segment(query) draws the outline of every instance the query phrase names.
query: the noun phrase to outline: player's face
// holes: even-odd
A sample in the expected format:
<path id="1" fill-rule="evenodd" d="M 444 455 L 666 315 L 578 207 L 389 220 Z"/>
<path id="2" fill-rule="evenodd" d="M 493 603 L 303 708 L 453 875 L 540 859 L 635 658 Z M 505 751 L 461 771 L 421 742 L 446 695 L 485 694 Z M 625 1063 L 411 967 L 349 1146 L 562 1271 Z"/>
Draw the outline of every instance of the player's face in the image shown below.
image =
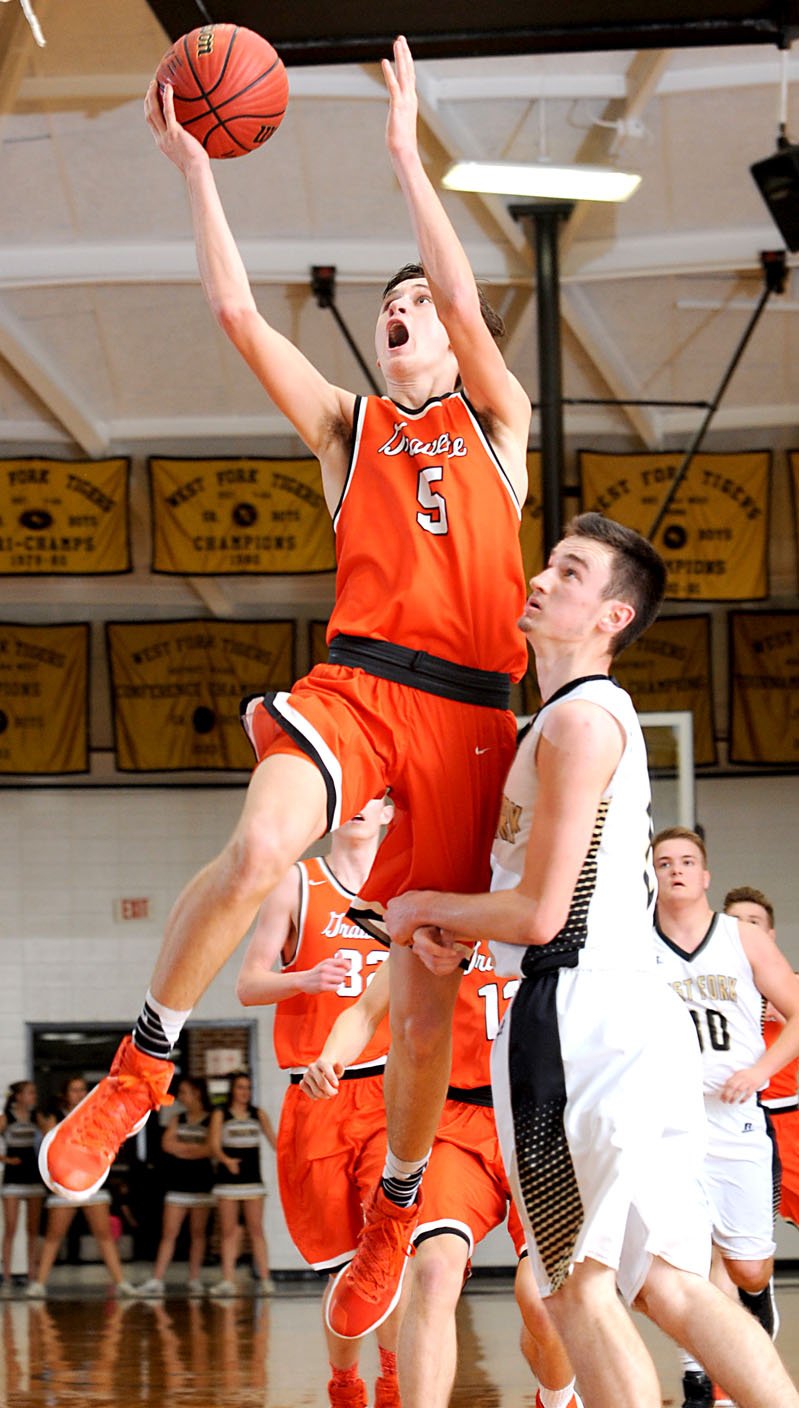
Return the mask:
<path id="1" fill-rule="evenodd" d="M 768 913 L 762 905 L 751 901 L 737 901 L 727 906 L 725 913 L 744 921 L 755 925 L 771 935 L 773 932 Z"/>
<path id="2" fill-rule="evenodd" d="M 66 1100 L 69 1108 L 74 1108 L 83 1100 L 87 1093 L 87 1088 L 86 1083 L 83 1079 L 75 1078 L 69 1082 L 66 1091 Z"/>
<path id="3" fill-rule="evenodd" d="M 371 839 L 378 834 L 382 826 L 388 824 L 393 814 L 393 805 L 382 798 L 376 798 L 369 801 L 361 811 L 339 828 L 340 834 L 351 837 L 357 837 L 362 840 Z"/>
<path id="4" fill-rule="evenodd" d="M 605 544 L 584 538 L 574 536 L 564 538 L 552 551 L 547 566 L 530 580 L 531 593 L 517 625 L 530 640 L 542 637 L 567 644 L 579 642 L 591 634 L 597 623 L 613 610 L 615 604 L 607 595 L 613 561 L 612 552 Z"/>
<path id="5" fill-rule="evenodd" d="M 177 1096 L 180 1103 L 187 1109 L 193 1110 L 200 1102 L 198 1093 L 193 1085 L 188 1082 L 181 1082 L 178 1088 Z"/>
<path id="6" fill-rule="evenodd" d="M 376 326 L 375 345 L 378 365 L 388 379 L 416 363 L 439 362 L 450 351 L 448 335 L 438 316 L 427 282 L 422 279 L 409 279 L 397 285 L 383 299 Z"/>
<path id="7" fill-rule="evenodd" d="M 681 838 L 674 838 L 658 843 L 654 855 L 654 866 L 657 877 L 659 898 L 674 901 L 696 900 L 704 895 L 711 880 L 701 852 L 694 842 Z"/>

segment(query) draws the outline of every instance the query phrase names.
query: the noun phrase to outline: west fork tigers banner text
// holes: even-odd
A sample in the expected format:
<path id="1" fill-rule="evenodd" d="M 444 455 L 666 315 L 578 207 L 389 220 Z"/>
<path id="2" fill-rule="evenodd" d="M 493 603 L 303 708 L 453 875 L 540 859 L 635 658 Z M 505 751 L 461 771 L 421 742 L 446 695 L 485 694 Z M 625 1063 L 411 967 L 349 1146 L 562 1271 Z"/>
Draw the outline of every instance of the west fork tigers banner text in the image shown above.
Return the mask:
<path id="1" fill-rule="evenodd" d="M 769 451 L 722 454 L 702 452 L 694 457 L 656 535 L 655 544 L 668 566 L 667 598 L 714 601 L 758 600 L 768 596 L 767 546 L 768 542 L 770 455 Z M 580 450 L 579 456 L 583 509 L 596 510 L 648 536 L 684 457 L 680 452 L 617 455 Z"/>
<path id="2" fill-rule="evenodd" d="M 167 623 L 107 623 L 106 630 L 113 699 L 116 764 L 120 771 L 250 770 L 255 757 L 240 722 L 240 701 L 247 696 L 291 687 L 294 673 L 295 626 L 291 621 L 235 622 L 202 619 Z"/>
<path id="3" fill-rule="evenodd" d="M 323 496 L 320 466 L 315 459 L 186 459 L 154 457 L 149 460 L 153 522 L 153 572 L 193 575 L 304 574 L 334 571 L 336 563 L 334 537 L 330 515 Z"/>
<path id="4" fill-rule="evenodd" d="M 36 626 L 1 623 L 0 628 L 0 770 L 2 774 L 52 775 L 86 773 L 89 769 L 88 717 L 89 625 L 83 624 Z"/>
<path id="5" fill-rule="evenodd" d="M 756 612 L 736 611 L 729 614 L 730 694 L 730 762 L 745 764 L 778 764 L 799 765 L 799 611 Z"/>
<path id="6" fill-rule="evenodd" d="M 92 461 L 67 461 L 34 457 L 0 460 L 0 575 L 78 575 L 126 573 L 131 570 L 128 518 L 129 460 L 120 458 Z"/>
<path id="7" fill-rule="evenodd" d="M 688 711 L 693 715 L 694 762 L 699 765 L 715 763 L 717 759 L 712 714 L 712 686 L 710 656 L 711 617 L 702 614 L 658 619 L 641 637 L 622 653 L 614 664 L 612 673 L 630 694 L 637 712 Z M 650 745 L 650 766 L 656 767 L 663 761 L 655 756 Z"/>

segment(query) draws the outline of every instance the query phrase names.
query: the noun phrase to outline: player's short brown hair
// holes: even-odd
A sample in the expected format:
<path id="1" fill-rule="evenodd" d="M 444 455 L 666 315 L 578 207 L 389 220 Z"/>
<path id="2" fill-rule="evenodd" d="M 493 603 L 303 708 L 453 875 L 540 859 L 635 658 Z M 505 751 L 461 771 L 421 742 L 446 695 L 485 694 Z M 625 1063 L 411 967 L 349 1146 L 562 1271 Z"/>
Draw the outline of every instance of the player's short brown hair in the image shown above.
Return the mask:
<path id="1" fill-rule="evenodd" d="M 651 543 L 636 531 L 597 512 L 592 511 L 578 515 L 567 524 L 563 534 L 598 541 L 612 550 L 614 560 L 606 595 L 620 599 L 634 608 L 634 619 L 613 639 L 612 656 L 616 656 L 643 633 L 656 617 L 664 595 L 666 582 L 666 567 L 660 555 Z"/>
<path id="2" fill-rule="evenodd" d="M 482 317 L 485 323 L 495 340 L 501 339 L 505 334 L 505 325 L 501 316 L 490 304 L 482 288 L 476 284 Z M 421 263 L 408 263 L 400 268 L 387 283 L 382 294 L 383 300 L 392 289 L 410 279 L 428 279 Z"/>
<path id="3" fill-rule="evenodd" d="M 755 904 L 764 909 L 768 916 L 770 927 L 774 928 L 775 923 L 774 910 L 772 903 L 761 890 L 749 886 L 742 886 L 729 890 L 724 899 L 723 908 L 727 912 L 730 906 L 737 903 L 744 903 Z"/>
<path id="4" fill-rule="evenodd" d="M 680 826 L 673 827 L 664 829 L 657 833 L 653 839 L 652 846 L 654 852 L 660 843 L 670 840 L 683 840 L 693 843 L 701 853 L 703 860 L 704 868 L 707 868 L 708 857 L 705 842 L 700 834 L 688 828 Z"/>

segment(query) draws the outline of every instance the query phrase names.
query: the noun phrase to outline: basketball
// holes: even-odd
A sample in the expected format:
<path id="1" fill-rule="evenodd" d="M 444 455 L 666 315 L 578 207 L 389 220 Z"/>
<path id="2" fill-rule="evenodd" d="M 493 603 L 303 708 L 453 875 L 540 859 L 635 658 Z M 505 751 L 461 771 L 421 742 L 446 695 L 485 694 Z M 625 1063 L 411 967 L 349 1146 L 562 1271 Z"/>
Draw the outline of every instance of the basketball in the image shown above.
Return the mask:
<path id="1" fill-rule="evenodd" d="M 282 61 L 269 41 L 253 31 L 233 24 L 221 23 L 202 26 L 179 38 L 162 58 L 155 76 L 161 90 L 166 82 L 173 86 L 175 115 L 179 123 L 199 140 L 211 158 L 230 158 L 244 155 L 262 146 L 276 131 L 284 115 L 288 99 L 288 78 Z"/>

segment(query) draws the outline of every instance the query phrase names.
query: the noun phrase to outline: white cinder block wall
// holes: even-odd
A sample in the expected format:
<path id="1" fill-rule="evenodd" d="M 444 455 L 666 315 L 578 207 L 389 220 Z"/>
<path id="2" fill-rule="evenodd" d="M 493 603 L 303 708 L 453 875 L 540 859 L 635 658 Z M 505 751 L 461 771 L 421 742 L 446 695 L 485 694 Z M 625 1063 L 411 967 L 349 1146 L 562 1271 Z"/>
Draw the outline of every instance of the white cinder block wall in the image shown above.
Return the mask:
<path id="1" fill-rule="evenodd" d="M 0 790 L 0 1085 L 28 1076 L 28 1022 L 132 1022 L 139 1008 L 160 941 L 161 926 L 180 888 L 219 848 L 234 825 L 242 800 L 241 788 L 46 788 Z M 797 903 L 796 837 L 799 833 L 799 779 L 783 777 L 755 779 L 717 778 L 698 781 L 697 814 L 707 833 L 713 880 L 710 902 L 720 904 L 728 887 L 751 883 L 768 892 L 776 907 L 780 942 L 793 965 L 799 969 L 799 907 Z M 210 987 L 194 1014 L 202 1020 L 257 1020 L 257 1099 L 277 1124 L 285 1080 L 273 1062 L 270 1009 L 241 1009 L 234 997 L 240 950 Z M 275 1269 L 291 1269 L 303 1266 L 285 1231 L 277 1196 L 273 1157 L 265 1149 L 264 1160 L 273 1195 L 267 1203 L 267 1231 Z M 122 897 L 150 896 L 152 920 L 132 923 L 113 920 L 113 900 Z M 493 1237 L 477 1260 L 483 1264 L 509 1261 L 507 1239 Z M 782 1256 L 799 1256 L 799 1234 L 781 1226 L 778 1245 Z"/>

